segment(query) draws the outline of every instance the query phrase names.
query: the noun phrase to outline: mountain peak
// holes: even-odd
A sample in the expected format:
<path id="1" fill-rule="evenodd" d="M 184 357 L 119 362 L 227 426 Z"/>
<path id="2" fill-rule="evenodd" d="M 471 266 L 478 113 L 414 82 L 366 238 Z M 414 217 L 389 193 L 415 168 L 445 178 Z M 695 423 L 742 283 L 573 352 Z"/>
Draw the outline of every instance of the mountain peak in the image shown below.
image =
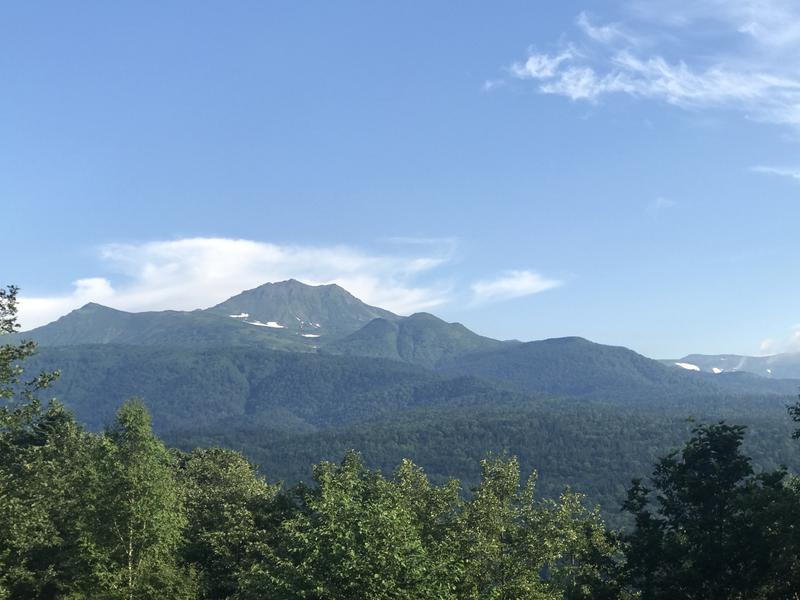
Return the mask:
<path id="1" fill-rule="evenodd" d="M 262 289 L 284 289 L 305 290 L 307 291 L 333 289 L 352 295 L 349 292 L 337 284 L 333 283 L 325 284 L 310 284 L 294 278 L 273 282 L 267 282 L 256 287 L 245 291 L 252 291 Z"/>
<path id="2" fill-rule="evenodd" d="M 376 318 L 397 319 L 397 315 L 383 309 L 366 304 L 337 284 L 310 285 L 293 279 L 267 284 L 240 293 L 206 311 L 210 313 L 234 318 L 249 326 L 265 327 L 299 335 L 309 339 L 321 338 L 320 342 L 352 333 Z"/>
<path id="3" fill-rule="evenodd" d="M 94 302 L 89 302 L 77 309 L 70 312 L 75 313 L 89 313 L 106 312 L 123 313 L 126 311 L 122 311 Z"/>
<path id="4" fill-rule="evenodd" d="M 423 320 L 433 320 L 437 321 L 444 322 L 443 320 L 430 313 L 426 312 L 417 312 L 410 315 L 407 319 L 413 319 L 422 321 Z"/>

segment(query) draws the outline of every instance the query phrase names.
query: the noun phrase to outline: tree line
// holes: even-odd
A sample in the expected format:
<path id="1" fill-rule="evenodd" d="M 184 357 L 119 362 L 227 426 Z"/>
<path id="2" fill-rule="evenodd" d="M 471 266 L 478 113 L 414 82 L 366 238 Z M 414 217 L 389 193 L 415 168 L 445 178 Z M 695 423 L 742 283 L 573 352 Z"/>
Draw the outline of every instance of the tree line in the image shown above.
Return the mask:
<path id="1" fill-rule="evenodd" d="M 456 479 L 436 485 L 411 461 L 403 461 L 390 476 L 366 468 L 357 452 L 348 452 L 340 463 L 322 462 L 314 468 L 313 484 L 285 488 L 268 482 L 239 452 L 214 447 L 185 452 L 170 449 L 154 434 L 146 407 L 135 398 L 121 406 L 113 423 L 100 433 L 87 432 L 61 403 L 37 399 L 58 374 L 43 373 L 27 379 L 21 367 L 36 347 L 28 343 L 0 345 L 0 577 L 0 599 L 290 599 L 425 599 L 676 599 L 785 599 L 800 598 L 800 482 L 784 469 L 756 473 L 742 446 L 746 428 L 722 423 L 696 426 L 687 444 L 659 460 L 648 480 L 633 480 L 623 507 L 635 523 L 627 532 L 607 529 L 597 509 L 586 508 L 582 495 L 568 490 L 555 500 L 538 497 L 535 474 L 524 481 L 515 458 L 490 456 L 481 462 L 481 482 L 466 492 Z M 16 331 L 16 288 L 0 289 L 0 332 Z M 800 404 L 791 413 L 800 419 Z"/>

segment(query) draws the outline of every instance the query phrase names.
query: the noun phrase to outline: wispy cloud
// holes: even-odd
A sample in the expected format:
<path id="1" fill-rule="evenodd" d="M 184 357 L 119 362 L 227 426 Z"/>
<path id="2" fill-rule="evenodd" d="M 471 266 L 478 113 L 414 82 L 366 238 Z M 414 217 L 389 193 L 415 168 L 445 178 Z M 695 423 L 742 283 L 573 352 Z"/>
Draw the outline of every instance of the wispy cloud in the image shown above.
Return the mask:
<path id="1" fill-rule="evenodd" d="M 697 0 L 693 2 L 682 0 L 635 0 L 626 4 L 631 13 L 640 19 L 674 28 L 685 29 L 701 24 L 718 23 L 730 32 L 745 36 L 765 49 L 784 48 L 800 45 L 800 5 L 793 0 Z"/>
<path id="2" fill-rule="evenodd" d="M 619 94 L 663 102 L 686 109 L 696 110 L 713 108 L 738 111 L 753 119 L 800 128 L 800 64 L 796 59 L 800 46 L 800 3 L 779 0 L 698 0 L 692 3 L 665 0 L 652 2 L 629 2 L 621 5 L 630 17 L 625 25 L 615 22 L 601 23 L 583 11 L 576 18 L 579 36 L 568 36 L 556 53 L 529 52 L 525 60 L 513 63 L 506 69 L 512 78 L 534 82 L 541 93 L 560 95 L 575 101 L 598 102 L 605 97 Z M 720 51 L 710 56 L 706 45 L 696 43 L 705 35 L 714 36 Z"/>
<path id="3" fill-rule="evenodd" d="M 450 257 L 445 253 L 432 251 L 407 255 L 377 255 L 346 246 L 291 246 L 239 239 L 211 238 L 190 238 L 170 241 L 158 241 L 140 244 L 111 244 L 100 249 L 100 259 L 118 275 L 114 280 L 94 277 L 77 280 L 69 293 L 45 297 L 22 296 L 20 300 L 20 322 L 26 329 L 42 325 L 92 300 L 120 309 L 133 311 L 175 309 L 187 310 L 211 306 L 241 291 L 267 282 L 295 278 L 310 284 L 337 283 L 364 301 L 404 314 L 432 308 L 447 303 L 451 298 L 452 291 L 447 283 L 441 281 L 425 285 L 418 283 L 418 278 L 446 264 Z"/>
<path id="4" fill-rule="evenodd" d="M 576 24 L 587 37 L 595 41 L 605 44 L 611 44 L 617 42 L 622 42 L 637 46 L 641 41 L 639 37 L 634 35 L 627 31 L 618 23 L 608 23 L 603 25 L 595 24 L 587 12 L 583 11 L 576 17 Z"/>
<path id="5" fill-rule="evenodd" d="M 548 79 L 554 77 L 558 74 L 562 64 L 573 59 L 574 56 L 571 50 L 565 50 L 555 55 L 531 53 L 525 61 L 513 63 L 509 68 L 509 72 L 515 77 L 519 79 Z"/>
<path id="6" fill-rule="evenodd" d="M 791 168 L 768 166 L 753 166 L 750 170 L 757 173 L 785 177 L 800 181 L 800 168 Z"/>
<path id="7" fill-rule="evenodd" d="M 547 278 L 533 271 L 527 270 L 518 270 L 514 271 L 507 271 L 493 279 L 476 281 L 471 286 L 473 294 L 473 302 L 480 303 L 507 300 L 531 295 L 546 291 L 562 285 L 562 281 Z"/>

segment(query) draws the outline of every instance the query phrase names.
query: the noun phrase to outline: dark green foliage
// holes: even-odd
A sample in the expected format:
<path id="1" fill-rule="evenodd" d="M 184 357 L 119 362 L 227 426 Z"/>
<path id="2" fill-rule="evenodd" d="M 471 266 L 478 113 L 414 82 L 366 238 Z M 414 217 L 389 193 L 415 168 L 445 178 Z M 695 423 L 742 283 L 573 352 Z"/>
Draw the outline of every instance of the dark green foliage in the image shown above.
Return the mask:
<path id="1" fill-rule="evenodd" d="M 165 348 L 107 345 L 43 348 L 31 362 L 33 366 L 62 365 L 62 377 L 53 391 L 69 400 L 69 405 L 90 428 L 98 429 L 108 422 L 124 399 L 136 395 L 143 397 L 152 413 L 157 431 L 218 424 L 226 427 L 238 423 L 257 424 L 265 429 L 284 431 L 310 431 L 339 424 L 360 421 L 414 406 L 460 404 L 502 405 L 522 397 L 470 378 L 448 378 L 417 367 L 392 361 L 271 351 L 240 347 L 207 349 Z"/>
<path id="2" fill-rule="evenodd" d="M 800 402 L 788 407 L 788 411 L 790 416 L 794 422 L 800 424 Z M 800 439 L 800 427 L 794 431 L 792 437 L 795 439 Z"/>
<path id="3" fill-rule="evenodd" d="M 200 584 L 198 598 L 226 598 L 232 596 L 238 590 L 238 576 L 259 559 L 258 545 L 265 540 L 264 531 L 269 528 L 269 516 L 278 490 L 277 486 L 270 486 L 239 453 L 229 450 L 211 448 L 194 450 L 191 454 L 179 456 L 179 480 L 183 489 L 187 516 L 186 541 L 182 550 L 182 560 L 196 567 Z"/>
<path id="4" fill-rule="evenodd" d="M 635 518 L 635 528 L 629 537 L 628 566 L 632 587 L 641 590 L 643 599 L 694 598 L 708 600 L 725 600 L 733 598 L 788 598 L 800 585 L 797 557 L 800 550 L 800 536 L 796 530 L 800 513 L 800 498 L 795 487 L 786 484 L 783 470 L 755 476 L 750 460 L 741 450 L 745 427 L 721 424 L 696 427 L 690 440 L 680 452 L 674 452 L 659 460 L 651 478 L 652 489 L 635 479 L 624 506 Z"/>
<path id="5" fill-rule="evenodd" d="M 615 524 L 622 524 L 617 508 L 624 499 L 629 480 L 647 473 L 657 457 L 682 443 L 691 430 L 684 416 L 693 409 L 698 419 L 709 420 L 725 416 L 752 426 L 746 447 L 761 468 L 771 470 L 784 463 L 800 470 L 800 448 L 790 440 L 791 431 L 781 399 L 742 399 L 725 407 L 709 409 L 679 405 L 660 411 L 599 405 L 595 403 L 571 401 L 530 401 L 522 406 L 509 403 L 502 407 L 421 408 L 371 421 L 302 434 L 267 432 L 261 427 L 244 425 L 166 432 L 167 440 L 181 448 L 216 444 L 241 449 L 273 478 L 290 483 L 310 478 L 309 466 L 322 460 L 339 461 L 349 448 L 359 448 L 368 467 L 388 473 L 404 458 L 412 458 L 436 484 L 455 476 L 469 485 L 477 485 L 480 474 L 476 466 L 487 451 L 517 455 L 523 470 L 539 472 L 538 491 L 545 497 L 557 498 L 565 484 L 585 492 L 592 503 L 599 503 L 605 510 L 605 518 Z"/>
<path id="6" fill-rule="evenodd" d="M 0 598 L 57 598 L 72 589 L 76 575 L 73 565 L 77 551 L 75 522 L 81 508 L 80 495 L 83 469 L 87 462 L 84 448 L 85 435 L 69 413 L 61 405 L 54 403 L 44 410 L 36 403 L 30 403 L 4 414 L 0 429 L 0 546 Z"/>

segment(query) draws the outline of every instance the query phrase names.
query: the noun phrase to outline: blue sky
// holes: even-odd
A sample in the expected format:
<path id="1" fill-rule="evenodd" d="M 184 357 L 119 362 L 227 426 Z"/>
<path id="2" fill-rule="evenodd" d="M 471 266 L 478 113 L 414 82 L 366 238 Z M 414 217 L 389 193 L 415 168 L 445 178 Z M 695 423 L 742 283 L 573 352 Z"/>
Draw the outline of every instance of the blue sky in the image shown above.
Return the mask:
<path id="1" fill-rule="evenodd" d="M 657 1 L 404 3 L 328 2 L 15 3 L 0 8 L 0 212 L 6 222 L 2 280 L 23 287 L 22 324 L 36 326 L 91 300 L 128 310 L 204 307 L 265 281 L 294 277 L 313 283 L 338 282 L 365 300 L 405 313 L 425 309 L 494 337 L 528 339 L 576 334 L 664 358 L 696 352 L 761 353 L 800 349 L 797 266 L 800 262 L 800 7 L 793 2 L 740 0 Z"/>

